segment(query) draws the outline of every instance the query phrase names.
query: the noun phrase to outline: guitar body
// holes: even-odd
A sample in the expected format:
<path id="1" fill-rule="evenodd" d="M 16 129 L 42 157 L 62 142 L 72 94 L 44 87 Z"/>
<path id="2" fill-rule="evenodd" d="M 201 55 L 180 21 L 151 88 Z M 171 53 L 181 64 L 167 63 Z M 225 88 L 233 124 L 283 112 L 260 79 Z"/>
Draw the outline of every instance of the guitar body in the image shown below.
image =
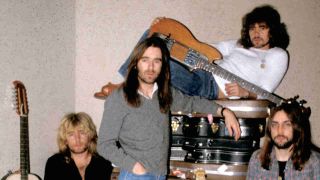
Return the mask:
<path id="1" fill-rule="evenodd" d="M 1 180 L 23 180 L 23 179 L 20 173 L 9 173 L 9 174 L 2 178 Z M 35 174 L 28 174 L 26 178 L 26 180 L 41 180 L 41 178 Z"/>
<path id="2" fill-rule="evenodd" d="M 214 47 L 202 42 L 198 41 L 187 27 L 181 23 L 173 19 L 168 18 L 164 18 L 159 20 L 159 22 L 154 25 L 152 25 L 150 29 L 149 36 L 153 35 L 155 33 L 159 33 L 169 37 L 170 38 L 174 39 L 179 42 L 181 42 L 179 44 L 175 43 L 171 49 L 170 52 L 172 57 L 174 58 L 181 59 L 185 59 L 186 52 L 190 49 L 188 48 L 191 47 L 198 52 L 206 56 L 208 61 L 211 62 L 218 59 L 221 59 L 222 57 L 221 53 Z"/>

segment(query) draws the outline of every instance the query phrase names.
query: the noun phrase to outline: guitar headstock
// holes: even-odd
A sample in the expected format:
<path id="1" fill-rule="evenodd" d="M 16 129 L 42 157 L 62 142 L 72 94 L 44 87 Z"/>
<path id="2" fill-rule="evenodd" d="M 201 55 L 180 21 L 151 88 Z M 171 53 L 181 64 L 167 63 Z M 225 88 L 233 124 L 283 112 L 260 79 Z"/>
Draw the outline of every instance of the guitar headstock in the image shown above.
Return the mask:
<path id="1" fill-rule="evenodd" d="M 16 111 L 19 116 L 27 116 L 29 112 L 28 106 L 27 95 L 26 89 L 23 83 L 19 81 L 15 80 L 17 81 L 13 81 L 14 89 L 15 101 L 14 103 Z"/>

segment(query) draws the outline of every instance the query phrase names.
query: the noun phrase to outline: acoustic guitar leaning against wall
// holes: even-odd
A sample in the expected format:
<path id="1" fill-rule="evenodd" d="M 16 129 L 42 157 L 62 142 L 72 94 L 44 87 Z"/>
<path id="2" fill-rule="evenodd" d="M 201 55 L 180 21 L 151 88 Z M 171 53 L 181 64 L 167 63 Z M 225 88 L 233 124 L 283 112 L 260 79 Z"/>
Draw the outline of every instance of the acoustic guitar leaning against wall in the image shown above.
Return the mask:
<path id="1" fill-rule="evenodd" d="M 13 172 L 10 171 L 8 174 L 1 178 L 1 180 L 41 180 L 41 179 L 38 175 L 30 173 L 30 168 L 29 143 L 28 122 L 29 106 L 28 108 L 27 94 L 26 89 L 23 83 L 19 81 L 15 81 L 13 82 L 14 88 L 15 102 L 13 103 L 16 107 L 15 106 L 16 111 L 20 118 L 20 170 Z"/>

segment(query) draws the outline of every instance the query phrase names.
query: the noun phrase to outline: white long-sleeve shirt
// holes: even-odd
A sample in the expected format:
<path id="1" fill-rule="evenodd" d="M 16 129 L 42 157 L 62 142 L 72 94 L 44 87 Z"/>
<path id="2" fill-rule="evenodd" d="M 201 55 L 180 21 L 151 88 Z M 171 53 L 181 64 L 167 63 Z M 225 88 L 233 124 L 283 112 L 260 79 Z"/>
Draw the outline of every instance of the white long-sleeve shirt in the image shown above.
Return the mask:
<path id="1" fill-rule="evenodd" d="M 253 47 L 246 49 L 240 46 L 236 41 L 232 40 L 233 41 L 224 41 L 214 45 L 221 53 L 223 55 L 223 59 L 216 62 L 219 66 L 240 77 L 241 78 L 250 82 L 269 92 L 273 92 L 277 88 L 284 76 L 286 72 L 288 65 L 288 55 L 286 51 L 280 48 L 276 47 L 266 50 L 258 49 Z M 215 78 L 218 85 L 226 96 L 225 84 L 230 82 L 218 76 L 213 74 Z M 260 68 L 263 63 L 264 68 Z"/>

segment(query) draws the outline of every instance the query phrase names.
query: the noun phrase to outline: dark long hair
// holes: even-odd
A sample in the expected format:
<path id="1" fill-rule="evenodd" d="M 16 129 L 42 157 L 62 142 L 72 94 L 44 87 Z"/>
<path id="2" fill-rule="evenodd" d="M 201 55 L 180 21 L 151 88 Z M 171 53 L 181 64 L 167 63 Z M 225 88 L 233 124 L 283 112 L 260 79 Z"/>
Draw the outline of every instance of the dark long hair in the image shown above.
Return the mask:
<path id="1" fill-rule="evenodd" d="M 273 146 L 271 135 L 271 121 L 276 113 L 280 111 L 284 111 L 287 115 L 291 122 L 293 126 L 293 146 L 291 150 L 292 152 L 291 159 L 296 170 L 302 170 L 305 163 L 309 160 L 311 152 L 313 145 L 311 139 L 310 125 L 309 118 L 311 114 L 311 110 L 308 106 L 307 108 L 303 106 L 304 100 L 299 102 L 296 101 L 297 97 L 289 99 L 283 103 L 279 106 L 273 109 L 267 124 L 266 130 L 266 134 L 264 144 L 261 150 L 260 157 L 261 163 L 263 168 L 269 170 L 270 162 L 270 154 L 272 150 Z"/>
<path id="2" fill-rule="evenodd" d="M 285 50 L 288 47 L 289 43 L 289 38 L 290 40 L 286 27 L 285 23 L 281 23 L 280 15 L 276 9 L 269 5 L 265 5 L 256 8 L 249 13 L 244 16 L 242 20 L 242 24 L 241 37 L 239 41 L 239 43 L 245 47 L 245 48 L 249 48 L 253 46 L 251 40 L 250 41 L 249 30 L 250 26 L 256 23 L 258 23 L 265 22 L 269 28 L 269 33 L 270 37 L 269 42 L 270 48 L 277 47 L 279 47 Z"/>
<path id="3" fill-rule="evenodd" d="M 139 43 L 134 49 L 132 54 L 130 57 L 130 63 L 128 67 L 128 71 L 126 79 L 123 85 L 123 88 L 126 100 L 128 104 L 134 107 L 139 107 L 141 103 L 140 97 L 137 92 L 139 87 L 138 74 L 137 64 L 140 59 L 147 48 L 152 47 L 156 47 L 160 48 L 162 55 L 162 66 L 161 71 L 156 81 L 158 88 L 158 95 L 160 110 L 161 112 L 165 113 L 169 111 L 172 100 L 172 96 L 170 88 L 170 73 L 169 64 L 168 59 L 169 61 L 170 54 L 164 41 L 160 38 L 152 36 Z"/>

